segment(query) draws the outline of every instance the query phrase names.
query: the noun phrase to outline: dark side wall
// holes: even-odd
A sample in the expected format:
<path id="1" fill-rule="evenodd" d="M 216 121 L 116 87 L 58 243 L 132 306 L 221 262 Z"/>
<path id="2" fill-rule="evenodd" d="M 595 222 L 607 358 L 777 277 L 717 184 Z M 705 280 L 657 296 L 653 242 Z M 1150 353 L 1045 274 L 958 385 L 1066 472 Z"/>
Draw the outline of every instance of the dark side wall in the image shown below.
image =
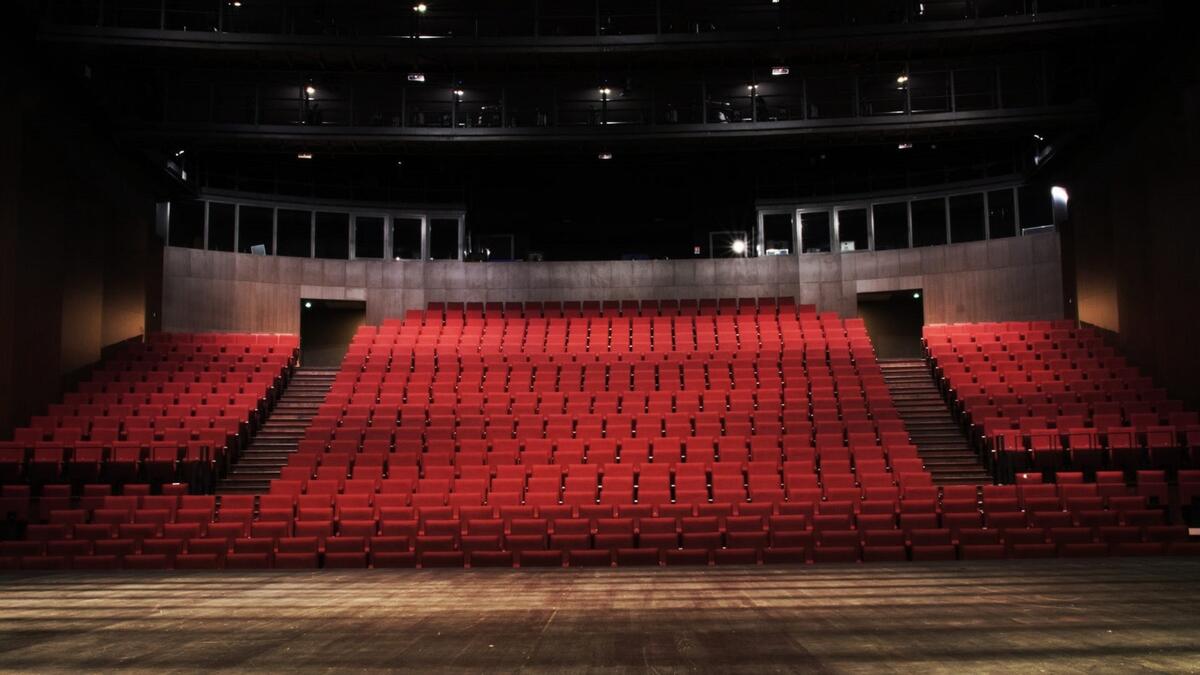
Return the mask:
<path id="1" fill-rule="evenodd" d="M 1079 319 L 1115 332 L 1128 357 L 1193 407 L 1200 406 L 1200 225 L 1197 204 L 1200 199 L 1200 91 L 1193 66 L 1145 100 L 1147 110 L 1135 123 L 1103 139 L 1103 147 L 1078 168 L 1069 182 Z"/>
<path id="2" fill-rule="evenodd" d="M 154 198 L 143 171 L 132 163 L 87 120 L 78 118 L 79 98 L 73 105 L 61 86 L 18 56 L 0 71 L 7 103 L 0 107 L 0 438 L 59 397 L 65 381 L 100 358 L 103 347 L 144 333 L 158 312 L 148 312 L 147 296 L 160 287 L 161 247 L 153 240 Z"/>

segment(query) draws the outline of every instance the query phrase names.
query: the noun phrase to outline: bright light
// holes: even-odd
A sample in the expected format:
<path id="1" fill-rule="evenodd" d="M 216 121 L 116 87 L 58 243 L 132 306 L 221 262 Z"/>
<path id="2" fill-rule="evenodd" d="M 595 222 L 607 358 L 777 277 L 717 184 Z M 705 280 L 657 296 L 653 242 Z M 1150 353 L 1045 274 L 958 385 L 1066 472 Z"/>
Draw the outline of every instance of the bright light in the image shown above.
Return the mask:
<path id="1" fill-rule="evenodd" d="M 1035 133 L 1033 136 L 1037 141 L 1044 141 L 1045 139 L 1040 135 Z"/>
<path id="2" fill-rule="evenodd" d="M 602 152 L 598 154 L 598 159 L 603 160 L 610 160 L 613 158 L 613 154 L 609 152 Z"/>
<path id="3" fill-rule="evenodd" d="M 307 309 L 311 309 L 312 305 L 311 301 L 306 301 L 303 306 Z"/>
<path id="4" fill-rule="evenodd" d="M 461 98 L 464 96 L 464 90 L 460 89 L 455 89 L 453 92 L 456 97 Z"/>
<path id="5" fill-rule="evenodd" d="M 753 91 L 757 90 L 758 86 L 757 84 L 752 84 L 747 86 L 748 90 Z"/>
<path id="6" fill-rule="evenodd" d="M 305 87 L 305 93 L 310 97 L 315 95 L 316 90 L 314 86 L 310 84 Z"/>
<path id="7" fill-rule="evenodd" d="M 790 73 L 790 69 L 787 67 L 780 66 L 778 67 L 773 67 L 771 72 L 772 76 L 785 76 Z"/>
<path id="8" fill-rule="evenodd" d="M 910 143 L 901 143 L 897 145 L 898 149 L 903 150 L 912 149 L 913 145 Z"/>
<path id="9" fill-rule="evenodd" d="M 1058 186 L 1053 186 L 1051 189 L 1051 195 L 1054 201 L 1059 203 L 1066 204 L 1069 202 L 1069 196 L 1068 192 L 1065 188 Z"/>
<path id="10" fill-rule="evenodd" d="M 611 89 L 607 87 L 603 87 L 599 89 L 599 93 L 603 96 L 606 97 L 610 95 L 611 93 Z"/>
<path id="11" fill-rule="evenodd" d="M 780 0 L 772 0 L 772 4 L 779 4 L 780 2 Z"/>
<path id="12" fill-rule="evenodd" d="M 909 81 L 909 77 L 905 74 L 901 74 L 901 75 L 897 77 L 896 82 L 899 84 L 904 84 Z"/>
<path id="13" fill-rule="evenodd" d="M 397 160 L 396 164 L 398 165 L 396 166 L 401 166 L 403 165 L 403 161 L 401 160 Z"/>
<path id="14" fill-rule="evenodd" d="M 235 0 L 230 4 L 235 8 L 239 8 L 243 5 L 242 4 L 239 0 Z"/>
<path id="15" fill-rule="evenodd" d="M 425 82 L 425 73 L 418 73 L 414 72 L 407 75 L 407 81 L 421 83 Z"/>
<path id="16" fill-rule="evenodd" d="M 401 261 L 401 257 L 397 256 L 394 258 L 396 259 L 394 260 L 398 262 Z"/>
<path id="17" fill-rule="evenodd" d="M 914 292 L 912 297 L 915 299 L 919 299 L 921 298 L 921 294 L 918 290 L 918 292 Z"/>
<path id="18" fill-rule="evenodd" d="M 428 8 L 425 3 L 419 3 L 413 7 L 413 11 L 414 11 L 420 14 L 424 14 Z"/>
<path id="19" fill-rule="evenodd" d="M 302 152 L 297 154 L 297 159 L 306 160 L 310 160 L 313 158 L 313 154 L 308 152 Z"/>
<path id="20" fill-rule="evenodd" d="M 733 253 L 737 255 L 741 255 L 745 253 L 747 249 L 747 245 L 745 240 L 739 239 L 735 239 L 731 244 L 731 249 Z"/>
<path id="21" fill-rule="evenodd" d="M 180 149 L 176 152 L 174 156 L 178 158 L 179 157 L 185 154 L 185 150 Z"/>

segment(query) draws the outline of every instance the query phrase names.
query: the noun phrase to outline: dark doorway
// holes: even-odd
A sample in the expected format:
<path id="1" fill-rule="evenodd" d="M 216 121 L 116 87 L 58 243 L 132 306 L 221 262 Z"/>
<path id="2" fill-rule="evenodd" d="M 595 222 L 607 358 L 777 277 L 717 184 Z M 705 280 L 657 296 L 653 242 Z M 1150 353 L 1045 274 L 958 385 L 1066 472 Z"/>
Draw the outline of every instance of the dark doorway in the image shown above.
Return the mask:
<path id="1" fill-rule="evenodd" d="M 876 349 L 879 359 L 922 358 L 921 333 L 924 322 L 923 297 L 920 288 L 899 291 L 858 294 L 858 313 L 863 319 Z"/>
<path id="2" fill-rule="evenodd" d="M 301 341 L 302 365 L 312 367 L 339 367 L 355 332 L 365 322 L 365 302 L 302 299 L 301 304 Z"/>

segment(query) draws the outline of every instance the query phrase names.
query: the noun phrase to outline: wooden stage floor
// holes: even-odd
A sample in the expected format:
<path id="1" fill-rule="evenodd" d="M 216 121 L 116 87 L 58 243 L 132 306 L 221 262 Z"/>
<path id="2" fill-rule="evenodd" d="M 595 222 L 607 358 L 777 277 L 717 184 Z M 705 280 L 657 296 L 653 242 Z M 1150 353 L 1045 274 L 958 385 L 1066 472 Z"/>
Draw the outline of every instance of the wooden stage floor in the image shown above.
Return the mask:
<path id="1" fill-rule="evenodd" d="M 260 672 L 400 669 L 418 672 L 927 672 L 1200 672 L 1200 559 L 1105 560 L 697 569 L 511 570 L 213 573 L 49 573 L 0 576 L 0 670 L 7 672 L 140 670 L 150 672 L 213 670 Z"/>

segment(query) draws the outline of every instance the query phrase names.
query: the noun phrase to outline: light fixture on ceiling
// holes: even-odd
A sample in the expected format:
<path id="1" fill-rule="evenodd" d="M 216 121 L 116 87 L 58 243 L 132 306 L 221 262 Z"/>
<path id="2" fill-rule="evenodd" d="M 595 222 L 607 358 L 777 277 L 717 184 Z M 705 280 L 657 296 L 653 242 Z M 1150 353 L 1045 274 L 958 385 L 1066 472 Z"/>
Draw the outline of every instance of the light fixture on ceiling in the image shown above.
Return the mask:
<path id="1" fill-rule="evenodd" d="M 608 86 L 599 88 L 599 92 L 602 97 L 606 98 L 611 95 L 611 90 Z"/>
<path id="2" fill-rule="evenodd" d="M 910 143 L 904 142 L 906 143 L 901 143 L 897 146 L 899 150 L 905 150 L 912 149 L 913 145 Z"/>
<path id="3" fill-rule="evenodd" d="M 790 71 L 789 67 L 783 66 L 776 66 L 771 69 L 771 76 L 784 76 L 789 75 Z"/>
<path id="4" fill-rule="evenodd" d="M 900 74 L 896 79 L 897 84 L 902 84 L 900 85 L 906 84 L 909 80 L 909 76 L 906 74 Z"/>
<path id="5" fill-rule="evenodd" d="M 424 3 L 418 3 L 417 5 L 413 6 L 413 10 L 419 14 L 423 14 L 427 12 L 428 6 Z"/>
<path id="6" fill-rule="evenodd" d="M 603 160 L 610 160 L 613 158 L 613 154 L 610 152 L 602 152 L 598 154 L 598 159 Z"/>
<path id="7" fill-rule="evenodd" d="M 311 83 L 305 87 L 305 92 L 310 98 L 316 94 L 316 89 Z"/>
<path id="8" fill-rule="evenodd" d="M 313 159 L 313 154 L 309 152 L 301 152 L 297 154 L 297 159 L 305 160 L 309 160 Z"/>

